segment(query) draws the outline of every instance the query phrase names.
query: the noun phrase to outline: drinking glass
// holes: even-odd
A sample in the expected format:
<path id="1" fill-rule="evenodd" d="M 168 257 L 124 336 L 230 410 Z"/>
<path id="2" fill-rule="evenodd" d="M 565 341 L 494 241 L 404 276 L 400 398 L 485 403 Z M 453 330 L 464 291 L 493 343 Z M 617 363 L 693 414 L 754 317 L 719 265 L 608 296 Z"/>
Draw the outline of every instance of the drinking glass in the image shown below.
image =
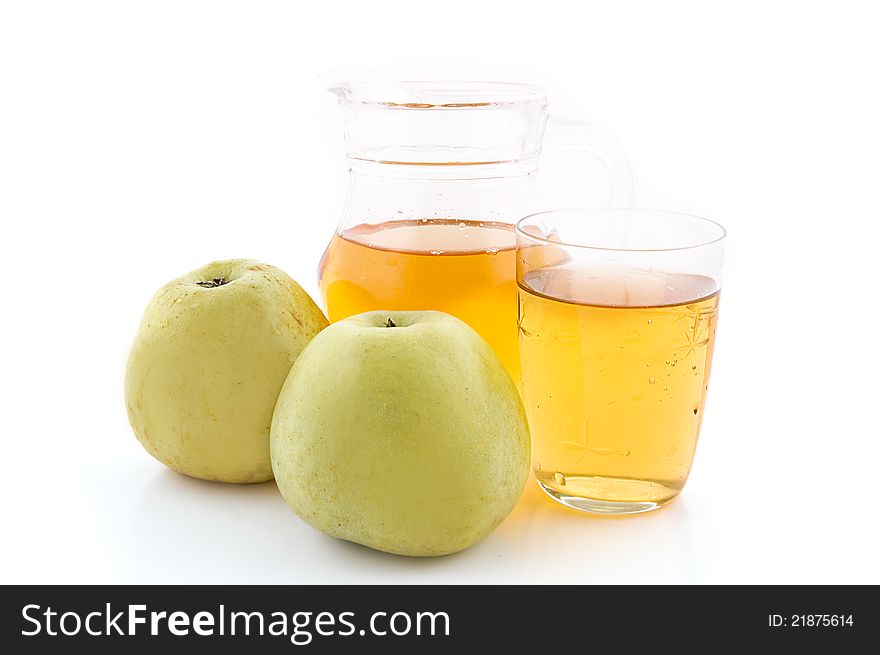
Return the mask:
<path id="1" fill-rule="evenodd" d="M 531 428 L 534 471 L 539 485 L 548 495 L 567 506 L 590 513 L 627 514 L 655 510 L 674 499 L 686 483 L 693 459 L 704 411 L 718 313 L 725 228 L 704 218 L 677 213 L 640 209 L 582 208 L 543 212 L 528 216 L 517 223 L 518 332 L 523 396 Z"/>

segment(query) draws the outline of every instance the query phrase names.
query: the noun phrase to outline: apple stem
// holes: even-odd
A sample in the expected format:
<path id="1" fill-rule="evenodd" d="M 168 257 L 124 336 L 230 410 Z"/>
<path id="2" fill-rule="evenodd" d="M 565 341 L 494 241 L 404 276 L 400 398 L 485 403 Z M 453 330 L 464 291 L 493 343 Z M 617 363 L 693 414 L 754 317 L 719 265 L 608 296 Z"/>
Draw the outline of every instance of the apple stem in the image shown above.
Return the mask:
<path id="1" fill-rule="evenodd" d="M 221 277 L 215 278 L 209 281 L 202 281 L 196 282 L 197 285 L 206 288 L 213 288 L 221 286 L 228 283 L 225 279 Z"/>
<path id="2" fill-rule="evenodd" d="M 392 327 L 396 327 L 396 325 L 393 321 L 392 318 L 389 317 L 386 322 L 385 325 L 385 327 L 391 328 Z"/>

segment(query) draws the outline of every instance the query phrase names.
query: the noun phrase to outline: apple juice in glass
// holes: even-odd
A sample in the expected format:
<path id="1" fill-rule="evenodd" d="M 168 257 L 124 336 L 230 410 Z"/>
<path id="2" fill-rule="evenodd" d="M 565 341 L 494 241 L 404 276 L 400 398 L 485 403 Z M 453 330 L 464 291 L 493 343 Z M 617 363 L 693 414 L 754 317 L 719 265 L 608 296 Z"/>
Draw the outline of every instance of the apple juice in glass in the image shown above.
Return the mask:
<path id="1" fill-rule="evenodd" d="M 723 227 L 707 220 L 666 211 L 595 209 L 550 211 L 528 217 L 518 223 L 517 280 L 519 291 L 519 331 L 523 397 L 531 429 L 533 465 L 537 482 L 548 495 L 569 507 L 595 513 L 622 514 L 654 510 L 676 498 L 688 478 L 702 422 L 718 314 Z"/>
<path id="2" fill-rule="evenodd" d="M 344 216 L 319 265 L 319 286 L 331 322 L 369 310 L 440 310 L 461 318 L 487 340 L 519 386 L 519 359 L 517 347 L 517 305 L 514 222 L 532 210 L 541 186 L 536 173 L 548 118 L 545 95 L 539 88 L 523 84 L 411 82 L 379 84 L 348 82 L 333 87 L 344 112 L 350 171 L 349 197 Z M 611 196 L 624 201 L 630 185 L 628 168 L 615 143 L 597 128 L 581 123 L 553 121 L 549 122 L 547 145 L 584 150 L 599 157 L 606 168 Z"/>

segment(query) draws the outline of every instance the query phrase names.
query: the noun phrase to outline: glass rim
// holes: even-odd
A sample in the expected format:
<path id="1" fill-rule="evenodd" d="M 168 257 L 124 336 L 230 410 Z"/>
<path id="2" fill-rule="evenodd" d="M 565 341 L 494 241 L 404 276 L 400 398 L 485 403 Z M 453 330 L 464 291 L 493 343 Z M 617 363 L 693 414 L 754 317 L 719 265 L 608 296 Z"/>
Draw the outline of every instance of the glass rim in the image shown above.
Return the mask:
<path id="1" fill-rule="evenodd" d="M 727 235 L 727 230 L 719 223 L 710 219 L 689 213 L 660 209 L 654 209 L 641 207 L 633 208 L 598 206 L 582 206 L 539 211 L 523 217 L 515 225 L 515 232 L 518 236 L 549 245 L 597 251 L 640 253 L 663 252 L 677 252 L 706 247 L 723 241 Z M 718 229 L 720 233 L 717 237 L 697 243 L 682 246 L 655 248 L 627 248 L 598 246 L 561 240 L 554 240 L 528 233 L 522 228 L 525 222 L 536 217 L 555 214 L 569 213 L 578 212 L 584 213 L 595 212 L 617 213 L 628 212 L 644 214 L 658 214 L 670 216 L 684 217 L 695 221 L 701 224 L 708 224 Z"/>
<path id="2" fill-rule="evenodd" d="M 354 105 L 371 106 L 380 108 L 421 110 L 430 109 L 472 109 L 515 106 L 537 102 L 546 102 L 546 92 L 542 87 L 528 83 L 472 80 L 463 81 L 421 80 L 406 80 L 393 85 L 369 82 L 360 82 L 336 87 L 330 90 L 338 92 L 343 101 Z M 395 92 L 405 91 L 413 96 L 412 100 L 390 100 Z"/>

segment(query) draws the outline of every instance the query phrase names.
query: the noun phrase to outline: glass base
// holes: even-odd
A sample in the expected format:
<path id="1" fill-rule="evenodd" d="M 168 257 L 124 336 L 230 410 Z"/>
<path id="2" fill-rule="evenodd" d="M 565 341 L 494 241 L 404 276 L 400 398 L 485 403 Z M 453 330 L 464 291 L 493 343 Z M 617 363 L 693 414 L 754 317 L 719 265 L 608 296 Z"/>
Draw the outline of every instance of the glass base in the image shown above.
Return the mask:
<path id="1" fill-rule="evenodd" d="M 679 493 L 673 492 L 666 497 L 649 500 L 613 500 L 594 498 L 566 493 L 537 479 L 538 486 L 551 498 L 565 506 L 582 512 L 605 515 L 624 515 L 646 513 L 660 508 L 666 505 L 676 498 Z"/>

